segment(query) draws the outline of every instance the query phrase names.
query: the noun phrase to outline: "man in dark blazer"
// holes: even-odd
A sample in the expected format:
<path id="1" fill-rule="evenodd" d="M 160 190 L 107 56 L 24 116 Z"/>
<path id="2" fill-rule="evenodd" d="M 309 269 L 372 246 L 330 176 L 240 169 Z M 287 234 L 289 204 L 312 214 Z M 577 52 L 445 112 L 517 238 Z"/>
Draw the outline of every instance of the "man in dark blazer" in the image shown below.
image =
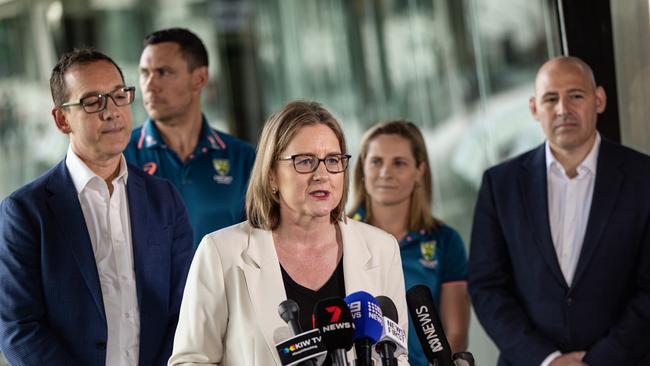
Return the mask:
<path id="1" fill-rule="evenodd" d="M 591 69 L 580 59 L 560 56 L 545 63 L 536 75 L 535 92 L 529 103 L 532 114 L 540 123 L 548 140 L 543 145 L 486 171 L 476 205 L 469 263 L 469 289 L 478 318 L 501 352 L 498 364 L 516 366 L 537 365 L 646 365 L 650 331 L 650 157 L 600 138 L 596 130 L 597 115 L 605 110 L 606 98 L 603 88 L 596 86 Z"/>
<path id="2" fill-rule="evenodd" d="M 0 348 L 11 365 L 165 365 L 170 355 L 185 280 L 193 254 L 192 231 L 184 205 L 172 185 L 126 164 L 122 152 L 129 140 L 131 128 L 131 106 L 135 89 L 125 85 L 121 70 L 110 58 L 94 50 L 76 50 L 63 56 L 54 68 L 50 82 L 55 106 L 52 111 L 57 128 L 69 136 L 70 144 L 66 158 L 48 172 L 4 199 L 0 205 Z"/>

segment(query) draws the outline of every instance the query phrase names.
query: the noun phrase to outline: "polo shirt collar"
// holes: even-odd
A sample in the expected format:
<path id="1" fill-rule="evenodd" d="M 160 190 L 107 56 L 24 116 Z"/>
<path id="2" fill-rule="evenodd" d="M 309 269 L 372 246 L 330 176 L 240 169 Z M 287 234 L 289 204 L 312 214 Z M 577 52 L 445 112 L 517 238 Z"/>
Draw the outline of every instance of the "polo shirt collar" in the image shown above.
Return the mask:
<path id="1" fill-rule="evenodd" d="M 397 238 L 401 246 L 415 242 L 419 242 L 425 236 L 429 235 L 430 231 L 426 229 L 421 229 L 418 231 L 411 231 L 409 230 L 404 238 Z M 352 219 L 356 221 L 360 221 L 366 223 L 366 213 L 364 207 L 361 207 L 353 214 Z"/>
<path id="2" fill-rule="evenodd" d="M 202 115 L 202 125 L 197 148 L 199 150 L 207 149 L 212 150 L 225 150 L 227 146 L 216 130 L 210 127 L 204 115 Z M 154 122 L 151 118 L 148 118 L 143 125 L 141 131 L 141 135 L 139 139 L 139 145 L 148 148 L 164 147 L 164 141 Z"/>
<path id="3" fill-rule="evenodd" d="M 201 149 L 206 148 L 212 150 L 224 150 L 228 147 L 223 140 L 219 135 L 216 129 L 211 128 L 206 119 L 203 115 L 202 128 L 199 141 L 196 148 Z"/>
<path id="4" fill-rule="evenodd" d="M 148 118 L 145 122 L 142 127 L 138 145 L 143 146 L 147 148 L 152 148 L 159 147 L 164 145 L 164 140 L 155 126 L 155 124 L 152 119 Z"/>

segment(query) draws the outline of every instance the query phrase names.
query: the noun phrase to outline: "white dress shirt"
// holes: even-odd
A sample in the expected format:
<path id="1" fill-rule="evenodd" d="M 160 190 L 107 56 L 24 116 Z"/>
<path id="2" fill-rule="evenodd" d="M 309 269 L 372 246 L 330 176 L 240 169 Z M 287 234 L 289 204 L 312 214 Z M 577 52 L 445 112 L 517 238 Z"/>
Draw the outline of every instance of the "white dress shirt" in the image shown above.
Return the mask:
<path id="1" fill-rule="evenodd" d="M 590 151 L 583 161 L 577 167 L 577 176 L 569 178 L 561 164 L 554 158 L 547 140 L 545 145 L 547 173 L 548 203 L 550 228 L 553 242 L 560 267 L 567 284 L 571 286 L 582 248 L 591 207 L 597 164 L 598 155 L 601 138 L 598 133 L 596 139 Z M 540 366 L 547 366 L 555 358 L 562 354 L 558 351 L 547 357 Z"/>
<path id="2" fill-rule="evenodd" d="M 121 157 L 119 174 L 112 182 L 114 194 L 110 195 L 107 183 L 97 175 L 75 154 L 70 145 L 66 158 L 66 164 L 76 189 L 92 245 L 100 282 L 108 332 L 106 362 L 106 366 L 125 366 L 138 364 L 140 320 L 136 289 L 129 211 L 126 190 L 128 172 L 125 158 Z"/>

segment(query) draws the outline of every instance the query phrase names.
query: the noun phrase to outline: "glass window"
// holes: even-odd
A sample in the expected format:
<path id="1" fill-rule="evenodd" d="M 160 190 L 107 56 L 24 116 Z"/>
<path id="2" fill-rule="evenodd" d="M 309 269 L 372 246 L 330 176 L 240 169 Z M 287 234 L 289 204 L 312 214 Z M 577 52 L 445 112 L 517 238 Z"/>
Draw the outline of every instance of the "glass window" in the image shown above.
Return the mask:
<path id="1" fill-rule="evenodd" d="M 434 214 L 456 228 L 468 243 L 474 204 L 482 173 L 488 167 L 543 142 L 542 130 L 529 114 L 527 99 L 532 94 L 535 71 L 547 58 L 559 53 L 556 18 L 550 1 L 508 0 L 407 0 L 158 0 L 155 7 L 145 0 L 95 1 L 85 2 L 37 0 L 29 2 L 0 2 L 0 154 L 0 198 L 5 196 L 61 160 L 69 142 L 56 129 L 50 115 L 52 104 L 48 83 L 50 71 L 62 51 L 89 44 L 111 55 L 123 68 L 128 85 L 137 85 L 137 67 L 144 35 L 155 29 L 173 26 L 189 27 L 203 39 L 210 56 L 210 83 L 203 93 L 204 111 L 215 127 L 228 131 L 249 131 L 248 136 L 257 136 L 262 119 L 292 99 L 317 100 L 336 114 L 342 122 L 354 161 L 363 131 L 377 121 L 399 117 L 412 121 L 423 130 L 428 146 L 434 179 Z M 482 364 L 496 364 L 496 350 L 475 322 L 471 328 L 471 349 Z M 135 126 L 140 124 L 146 117 L 139 91 L 133 106 Z M 251 120 L 238 120 L 239 115 L 251 116 Z"/>

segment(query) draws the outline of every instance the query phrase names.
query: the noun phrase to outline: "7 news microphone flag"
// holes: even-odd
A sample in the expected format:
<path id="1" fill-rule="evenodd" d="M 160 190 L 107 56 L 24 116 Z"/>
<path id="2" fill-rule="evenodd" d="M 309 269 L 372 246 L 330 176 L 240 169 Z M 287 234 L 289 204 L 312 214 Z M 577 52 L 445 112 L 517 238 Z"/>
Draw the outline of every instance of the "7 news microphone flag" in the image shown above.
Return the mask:
<path id="1" fill-rule="evenodd" d="M 314 319 L 315 325 L 320 332 L 324 343 L 328 351 L 334 366 L 349 366 L 346 354 L 346 351 L 351 349 L 353 344 L 354 330 L 354 325 L 352 321 L 352 316 L 347 304 L 342 299 L 333 297 L 322 300 L 315 305 L 314 312 Z"/>

